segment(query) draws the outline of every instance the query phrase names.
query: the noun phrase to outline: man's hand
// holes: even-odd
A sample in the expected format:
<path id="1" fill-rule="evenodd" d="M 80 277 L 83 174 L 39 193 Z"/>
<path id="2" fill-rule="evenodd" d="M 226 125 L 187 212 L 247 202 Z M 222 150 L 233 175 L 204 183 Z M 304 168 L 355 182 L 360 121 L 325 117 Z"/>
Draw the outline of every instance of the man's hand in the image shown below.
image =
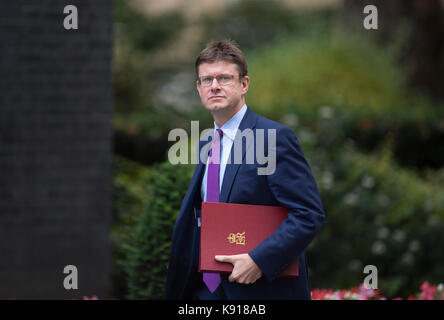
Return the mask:
<path id="1" fill-rule="evenodd" d="M 259 279 L 262 275 L 262 271 L 260 269 L 250 256 L 246 253 L 247 254 L 231 255 L 219 255 L 215 256 L 215 259 L 220 262 L 225 262 L 232 263 L 234 267 L 232 272 L 229 277 L 229 282 L 236 282 L 242 284 L 249 284 L 253 283 Z"/>

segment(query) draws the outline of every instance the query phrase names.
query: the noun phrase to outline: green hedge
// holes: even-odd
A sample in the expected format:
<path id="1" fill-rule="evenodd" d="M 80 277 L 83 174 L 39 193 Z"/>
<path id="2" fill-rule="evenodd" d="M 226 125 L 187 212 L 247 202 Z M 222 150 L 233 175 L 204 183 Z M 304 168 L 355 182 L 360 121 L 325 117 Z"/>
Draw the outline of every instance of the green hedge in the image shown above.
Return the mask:
<path id="1" fill-rule="evenodd" d="M 134 299 L 162 299 L 167 268 L 171 237 L 181 202 L 187 190 L 192 173 L 192 167 L 183 165 L 173 166 L 166 162 L 155 166 L 147 181 L 147 196 L 144 209 L 136 218 L 136 223 L 127 229 L 127 241 L 122 247 L 125 252 L 124 258 L 120 262 L 125 272 L 129 291 L 127 298 Z"/>
<path id="2" fill-rule="evenodd" d="M 444 145 L 440 142 L 444 140 L 444 109 L 434 108 L 428 108 L 396 111 L 388 110 L 381 114 L 375 114 L 359 115 L 349 111 L 344 107 L 322 106 L 313 110 L 318 114 L 309 119 L 303 119 L 296 107 L 277 120 L 296 130 L 305 128 L 317 135 L 319 146 L 331 148 L 340 148 L 348 144 L 354 144 L 361 152 L 372 152 L 383 146 L 387 140 L 391 140 L 394 159 L 401 165 L 419 172 L 427 168 L 434 169 L 440 169 L 444 162 Z"/>
<path id="3" fill-rule="evenodd" d="M 438 181 L 424 181 L 412 172 L 401 168 L 393 160 L 388 146 L 377 154 L 368 156 L 355 151 L 350 147 L 331 152 L 327 149 L 308 149 L 307 156 L 311 161 L 320 190 L 327 217 L 324 226 L 308 252 L 309 264 L 312 270 L 312 287 L 346 287 L 362 283 L 365 277 L 363 270 L 365 265 L 377 265 L 379 276 L 379 287 L 389 297 L 407 295 L 425 281 L 440 282 L 444 277 L 444 270 L 440 265 L 444 255 L 444 189 Z"/>
<path id="4" fill-rule="evenodd" d="M 111 296 L 114 298 L 124 298 L 128 291 L 125 273 L 123 272 L 122 267 L 119 263 L 124 260 L 125 252 L 121 245 L 127 241 L 128 235 L 127 230 L 128 226 L 134 225 L 136 217 L 139 216 L 145 204 L 147 196 L 146 183 L 150 173 L 150 169 L 135 162 L 124 158 L 118 155 L 114 155 L 112 165 L 112 221 L 111 236 L 113 263 L 112 266 L 112 289 Z"/>

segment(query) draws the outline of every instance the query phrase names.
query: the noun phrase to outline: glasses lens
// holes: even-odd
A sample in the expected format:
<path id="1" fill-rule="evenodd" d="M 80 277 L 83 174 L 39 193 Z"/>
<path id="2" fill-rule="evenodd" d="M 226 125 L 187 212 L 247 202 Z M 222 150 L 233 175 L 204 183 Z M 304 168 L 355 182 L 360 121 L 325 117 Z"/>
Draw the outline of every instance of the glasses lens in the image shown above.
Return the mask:
<path id="1" fill-rule="evenodd" d="M 217 82 L 221 85 L 227 85 L 232 83 L 234 76 L 226 74 L 221 74 L 223 75 L 217 75 L 216 78 Z M 200 85 L 206 87 L 211 86 L 213 83 L 214 77 L 212 76 L 205 76 L 200 78 Z"/>
<path id="2" fill-rule="evenodd" d="M 221 75 L 219 75 L 218 74 L 217 79 L 220 85 L 227 85 L 231 83 L 233 78 L 233 76 L 225 74 Z"/>
<path id="3" fill-rule="evenodd" d="M 211 85 L 213 81 L 213 77 L 209 76 L 205 76 L 207 77 L 202 77 L 200 81 L 201 81 L 201 85 L 204 86 L 211 86 Z"/>

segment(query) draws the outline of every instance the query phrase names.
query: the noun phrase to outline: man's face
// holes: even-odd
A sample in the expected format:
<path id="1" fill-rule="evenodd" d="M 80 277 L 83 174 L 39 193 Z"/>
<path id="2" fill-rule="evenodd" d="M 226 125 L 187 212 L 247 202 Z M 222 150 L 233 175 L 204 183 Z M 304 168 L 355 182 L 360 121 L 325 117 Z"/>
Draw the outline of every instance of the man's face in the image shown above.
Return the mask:
<path id="1" fill-rule="evenodd" d="M 249 80 L 248 76 L 239 79 L 239 72 L 236 64 L 224 61 L 218 61 L 213 63 L 204 63 L 199 66 L 199 78 L 202 79 L 211 76 L 214 78 L 210 86 L 205 86 L 197 81 L 197 87 L 202 103 L 206 109 L 213 113 L 214 112 L 232 113 L 238 110 L 245 102 L 245 94 L 248 92 Z M 230 84 L 222 85 L 217 81 L 216 77 L 223 75 L 232 76 L 233 80 Z"/>

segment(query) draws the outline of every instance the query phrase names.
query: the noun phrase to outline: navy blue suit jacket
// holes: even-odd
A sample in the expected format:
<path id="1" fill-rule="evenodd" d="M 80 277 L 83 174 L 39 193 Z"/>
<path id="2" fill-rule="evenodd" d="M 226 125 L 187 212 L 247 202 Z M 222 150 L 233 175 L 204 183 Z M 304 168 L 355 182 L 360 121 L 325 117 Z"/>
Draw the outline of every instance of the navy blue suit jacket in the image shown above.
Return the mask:
<path id="1" fill-rule="evenodd" d="M 263 128 L 267 139 L 267 129 L 276 129 L 276 169 L 272 175 L 257 175 L 257 169 L 261 164 L 246 164 L 245 158 L 247 139 L 242 139 L 243 163 L 238 165 L 233 161 L 226 165 L 220 197 L 220 202 L 246 204 L 282 206 L 288 209 L 288 217 L 277 230 L 253 250 L 249 254 L 262 271 L 264 275 L 253 284 L 241 284 L 228 282 L 228 275 L 222 275 L 222 285 L 228 299 L 310 299 L 310 288 L 306 260 L 304 252 L 320 228 L 325 218 L 317 186 L 299 143 L 293 132 L 287 127 L 258 115 L 248 108 L 239 126 L 240 131 L 249 128 L 255 131 Z M 199 232 L 194 215 L 194 207 L 201 208 L 200 190 L 206 162 L 203 158 L 197 165 L 188 190 L 183 200 L 173 233 L 165 292 L 165 299 L 192 299 L 191 294 L 202 281 L 202 274 L 198 272 Z M 277 276 L 297 258 L 299 258 L 299 276 L 295 278 L 281 278 Z M 208 141 L 199 141 L 199 151 Z M 268 149 L 268 140 L 265 139 L 265 153 Z"/>

